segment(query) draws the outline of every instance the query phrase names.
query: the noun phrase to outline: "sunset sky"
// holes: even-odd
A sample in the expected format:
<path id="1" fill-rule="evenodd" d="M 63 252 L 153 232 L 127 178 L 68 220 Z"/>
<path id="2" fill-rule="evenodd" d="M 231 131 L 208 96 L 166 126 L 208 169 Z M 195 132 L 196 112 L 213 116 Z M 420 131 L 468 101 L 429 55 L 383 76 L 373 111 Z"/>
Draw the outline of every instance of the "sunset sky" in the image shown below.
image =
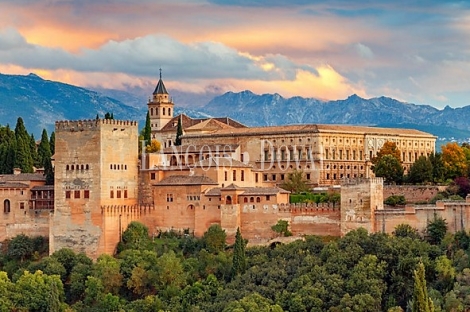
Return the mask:
<path id="1" fill-rule="evenodd" d="M 248 89 L 256 93 L 278 93 L 285 97 L 297 95 L 325 99 L 343 99 L 354 93 L 366 98 L 384 96 L 419 104 L 429 104 L 439 108 L 447 106 L 458 107 L 470 105 L 470 4 L 465 1 L 403 1 L 385 0 L 369 1 L 245 0 L 195 0 L 0 0 L 0 74 L 26 74 L 33 72 L 44 78 L 82 86 L 124 89 L 134 86 L 148 88 L 150 94 L 158 79 L 159 68 L 163 68 L 163 78 L 168 89 L 202 93 L 207 90 L 230 91 L 238 92 Z"/>

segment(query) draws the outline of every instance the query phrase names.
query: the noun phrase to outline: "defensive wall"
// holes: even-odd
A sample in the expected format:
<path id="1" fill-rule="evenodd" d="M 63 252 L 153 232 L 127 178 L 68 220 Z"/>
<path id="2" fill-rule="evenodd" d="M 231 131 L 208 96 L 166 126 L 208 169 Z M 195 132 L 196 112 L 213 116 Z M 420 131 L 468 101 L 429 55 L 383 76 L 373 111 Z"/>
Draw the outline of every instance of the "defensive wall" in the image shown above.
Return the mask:
<path id="1" fill-rule="evenodd" d="M 433 185 L 426 186 L 404 185 L 384 185 L 383 192 L 383 198 L 385 199 L 393 195 L 400 195 L 404 196 L 407 202 L 412 204 L 422 202 L 428 202 L 435 196 L 446 189 L 446 186 L 431 186 Z"/>

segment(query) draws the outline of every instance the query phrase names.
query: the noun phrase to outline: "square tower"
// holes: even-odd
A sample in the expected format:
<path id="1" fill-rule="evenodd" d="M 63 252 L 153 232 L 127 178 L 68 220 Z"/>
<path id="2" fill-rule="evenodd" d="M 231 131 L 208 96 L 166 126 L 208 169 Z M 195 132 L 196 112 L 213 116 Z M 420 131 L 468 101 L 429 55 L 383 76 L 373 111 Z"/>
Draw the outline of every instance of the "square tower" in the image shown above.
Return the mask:
<path id="1" fill-rule="evenodd" d="M 64 248 L 70 248 L 78 252 L 84 252 L 91 257 L 95 258 L 104 253 L 112 254 L 120 237 L 119 231 L 108 231 L 102 209 L 104 205 L 124 209 L 137 205 L 138 189 L 138 134 L 137 121 L 122 121 L 110 119 L 98 119 L 81 121 L 62 121 L 56 122 L 55 129 L 56 136 L 55 147 L 55 209 L 50 230 L 50 252 Z"/>

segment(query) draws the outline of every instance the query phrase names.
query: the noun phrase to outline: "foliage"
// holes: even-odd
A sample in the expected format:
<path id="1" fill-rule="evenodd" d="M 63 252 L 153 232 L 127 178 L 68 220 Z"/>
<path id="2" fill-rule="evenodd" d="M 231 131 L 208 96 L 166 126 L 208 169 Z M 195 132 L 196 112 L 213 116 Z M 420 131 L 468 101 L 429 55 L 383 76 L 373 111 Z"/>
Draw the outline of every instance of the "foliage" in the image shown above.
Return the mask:
<path id="1" fill-rule="evenodd" d="M 447 224 L 446 220 L 436 215 L 434 215 L 434 219 L 428 223 L 427 227 L 426 228 L 427 239 L 431 244 L 435 244 L 436 245 L 440 244 L 447 232 Z"/>
<path id="2" fill-rule="evenodd" d="M 8 246 L 7 255 L 12 258 L 19 260 L 22 262 L 26 259 L 31 257 L 34 251 L 33 240 L 29 237 L 23 234 L 20 234 L 15 237 L 9 241 Z"/>
<path id="3" fill-rule="evenodd" d="M 106 112 L 104 116 L 104 119 L 114 119 L 114 117 L 113 113 Z"/>
<path id="4" fill-rule="evenodd" d="M 407 224 L 400 224 L 396 226 L 392 234 L 396 237 L 400 237 L 403 238 L 407 237 L 413 239 L 419 239 L 420 237 L 417 229 L 414 228 Z"/>
<path id="5" fill-rule="evenodd" d="M 328 194 L 324 193 L 320 194 L 311 193 L 309 192 L 305 192 L 307 193 L 295 194 L 291 194 L 290 197 L 290 203 L 324 203 L 328 202 L 329 198 Z"/>
<path id="6" fill-rule="evenodd" d="M 246 263 L 245 246 L 245 242 L 243 239 L 239 228 L 237 228 L 237 230 L 235 238 L 235 243 L 233 249 L 232 267 L 232 271 L 231 272 L 232 278 L 238 275 L 243 274 L 246 270 Z"/>
<path id="7" fill-rule="evenodd" d="M 444 164 L 442 158 L 442 153 L 436 152 L 437 153 L 432 153 L 429 155 L 429 159 L 432 165 L 432 170 L 433 182 L 438 183 L 444 181 L 445 177 L 445 171 Z"/>
<path id="8" fill-rule="evenodd" d="M 377 153 L 376 156 L 371 159 L 371 162 L 375 165 L 377 165 L 381 160 L 384 156 L 388 155 L 393 156 L 400 164 L 401 154 L 400 156 L 400 151 L 397 146 L 395 142 L 387 141 L 386 141 Z"/>
<path id="9" fill-rule="evenodd" d="M 407 204 L 406 203 L 406 200 L 404 196 L 402 195 L 391 195 L 384 200 L 384 204 L 392 206 L 403 205 Z"/>
<path id="10" fill-rule="evenodd" d="M 153 153 L 157 152 L 161 150 L 161 143 L 159 141 L 155 140 L 151 140 L 151 141 L 150 145 L 147 145 L 146 148 L 146 152 L 149 153 Z"/>
<path id="11" fill-rule="evenodd" d="M 204 234 L 202 239 L 205 247 L 210 253 L 214 253 L 223 251 L 225 249 L 226 239 L 226 235 L 225 230 L 222 229 L 219 224 L 214 224 L 209 227 L 209 228 Z"/>
<path id="12" fill-rule="evenodd" d="M 424 183 L 433 181 L 433 165 L 430 159 L 424 156 L 420 156 L 411 166 L 408 176 L 408 182 L 413 183 Z"/>
<path id="13" fill-rule="evenodd" d="M 446 173 L 446 177 L 451 178 L 455 178 L 461 176 L 465 176 L 467 173 L 467 166 L 468 168 L 466 156 L 464 151 L 456 142 L 451 142 L 441 146 L 442 154 L 442 160 L 444 168 Z"/>
<path id="14" fill-rule="evenodd" d="M 134 249 L 143 250 L 151 248 L 149 235 L 147 227 L 141 223 L 136 221 L 132 221 L 128 226 L 126 230 L 122 233 L 121 242 L 119 242 L 117 249 L 118 253 L 123 251 L 127 249 Z"/>
<path id="15" fill-rule="evenodd" d="M 180 115 L 180 118 L 178 118 L 177 128 L 176 137 L 174 145 L 177 146 L 181 145 L 181 138 L 183 134 L 182 124 L 181 117 Z"/>
<path id="16" fill-rule="evenodd" d="M 466 177 L 456 177 L 453 182 L 457 187 L 457 189 L 456 194 L 464 198 L 470 193 L 470 179 Z"/>
<path id="17" fill-rule="evenodd" d="M 425 270 L 423 262 L 419 262 L 418 267 L 413 273 L 414 279 L 414 284 L 413 303 L 412 312 L 434 312 L 434 306 L 432 301 L 429 297 L 425 278 Z"/>
<path id="18" fill-rule="evenodd" d="M 292 236 L 292 233 L 288 230 L 289 225 L 288 221 L 284 220 L 278 220 L 278 222 L 270 228 L 275 232 L 279 234 L 279 235 L 287 237 L 288 236 Z"/>
<path id="19" fill-rule="evenodd" d="M 146 121 L 145 125 L 141 133 L 143 141 L 144 139 L 145 145 L 146 145 L 150 143 L 151 141 L 151 123 L 149 110 L 148 112 L 147 110 Z"/>
<path id="20" fill-rule="evenodd" d="M 293 171 L 288 173 L 287 178 L 280 186 L 282 188 L 293 193 L 294 194 L 298 194 L 304 192 L 308 192 L 310 189 L 307 183 L 307 181 L 304 177 L 303 171 L 294 169 Z"/>
<path id="21" fill-rule="evenodd" d="M 378 177 L 383 177 L 386 183 L 401 183 L 403 179 L 404 171 L 401 165 L 399 160 L 395 157 L 391 155 L 384 155 L 379 159 L 377 163 L 373 168 L 374 173 Z"/>

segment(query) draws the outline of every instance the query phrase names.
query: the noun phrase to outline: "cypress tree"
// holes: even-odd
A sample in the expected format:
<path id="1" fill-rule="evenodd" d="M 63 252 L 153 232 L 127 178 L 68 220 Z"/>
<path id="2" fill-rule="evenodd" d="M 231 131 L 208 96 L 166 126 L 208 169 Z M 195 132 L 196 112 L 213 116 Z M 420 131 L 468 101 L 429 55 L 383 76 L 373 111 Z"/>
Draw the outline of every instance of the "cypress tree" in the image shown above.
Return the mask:
<path id="1" fill-rule="evenodd" d="M 231 271 L 232 279 L 236 276 L 245 272 L 246 268 L 245 244 L 245 243 L 243 239 L 239 228 L 237 228 L 237 229 L 233 251 L 232 269 Z"/>
<path id="2" fill-rule="evenodd" d="M 31 134 L 29 143 L 30 151 L 31 158 L 33 166 L 37 168 L 42 167 L 42 163 L 39 161 L 38 156 L 36 141 L 34 137 L 34 134 Z"/>
<path id="3" fill-rule="evenodd" d="M 50 158 L 52 154 L 51 153 L 50 147 L 48 134 L 46 129 L 43 129 L 41 137 L 41 140 L 37 150 L 38 158 L 38 162 L 40 166 L 44 166 L 44 162 L 48 156 L 49 159 Z"/>
<path id="4" fill-rule="evenodd" d="M 55 134 L 54 130 L 51 134 L 49 142 L 50 147 L 51 155 L 54 155 L 55 153 Z"/>
<path id="5" fill-rule="evenodd" d="M 412 312 L 434 312 L 434 308 L 432 300 L 430 299 L 428 295 L 425 277 L 425 270 L 424 265 L 420 260 L 417 270 L 414 271 L 414 286 L 413 301 Z"/>
<path id="6" fill-rule="evenodd" d="M 32 146 L 31 141 L 32 139 L 27 132 L 22 118 L 18 117 L 15 129 L 16 144 L 15 161 L 15 166 L 21 169 L 25 173 L 33 173 L 33 159 L 31 154 Z"/>
<path id="7" fill-rule="evenodd" d="M 143 130 L 143 140 L 145 140 L 145 144 L 148 145 L 152 144 L 151 143 L 151 124 L 149 111 L 147 111 L 146 120 L 145 126 Z"/>
<path id="8" fill-rule="evenodd" d="M 183 134 L 183 132 L 181 120 L 181 114 L 179 118 L 178 117 L 177 131 L 176 135 L 175 144 L 177 146 L 181 145 L 181 137 Z"/>

